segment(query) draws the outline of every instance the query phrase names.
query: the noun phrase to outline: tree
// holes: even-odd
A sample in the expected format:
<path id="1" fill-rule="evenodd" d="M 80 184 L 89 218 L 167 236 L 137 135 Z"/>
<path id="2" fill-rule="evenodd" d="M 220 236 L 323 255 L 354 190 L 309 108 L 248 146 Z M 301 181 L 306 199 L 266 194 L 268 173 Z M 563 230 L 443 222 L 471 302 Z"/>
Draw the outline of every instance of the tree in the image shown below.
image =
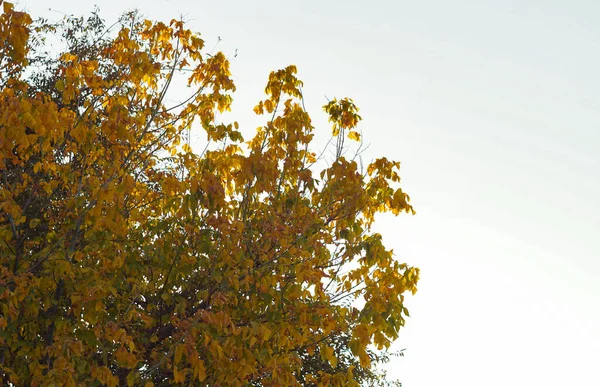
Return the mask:
<path id="1" fill-rule="evenodd" d="M 335 159 L 323 168 L 311 147 L 314 129 L 302 103 L 301 83 L 293 65 L 269 74 L 265 98 L 253 110 L 268 119 L 250 141 L 244 142 L 238 123 L 218 123 L 217 113 L 229 110 L 234 87 L 225 55 L 204 53 L 204 41 L 176 19 L 167 24 L 145 20 L 135 13 L 125 14 L 114 26 L 107 26 L 95 11 L 89 18 L 67 18 L 54 24 L 15 10 L 10 3 L 0 1 L 3 7 L 0 25 L 0 373 L 3 383 L 15 385 L 239 385 L 353 385 L 369 381 L 374 348 L 388 348 L 405 322 L 404 293 L 416 291 L 419 269 L 395 261 L 371 226 L 378 212 L 413 212 L 408 196 L 397 186 L 399 163 L 381 157 L 362 170 L 357 162 L 342 155 L 344 139 L 360 140 L 358 109 L 350 99 L 331 100 L 325 107 L 337 142 Z M 192 92 L 179 103 L 168 105 L 166 95 L 183 74 Z M 193 152 L 188 141 L 191 131 L 205 133 L 207 144 L 205 151 Z M 46 42 L 49 37 L 62 43 L 60 53 L 53 53 Z M 359 308 L 349 301 L 362 299 Z"/>

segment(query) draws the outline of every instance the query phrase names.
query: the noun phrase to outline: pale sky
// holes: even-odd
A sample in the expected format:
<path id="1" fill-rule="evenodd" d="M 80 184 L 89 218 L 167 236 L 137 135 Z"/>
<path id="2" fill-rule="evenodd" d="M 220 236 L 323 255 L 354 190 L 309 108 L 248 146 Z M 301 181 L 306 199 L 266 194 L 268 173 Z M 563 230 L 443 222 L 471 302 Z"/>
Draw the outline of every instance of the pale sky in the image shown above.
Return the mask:
<path id="1" fill-rule="evenodd" d="M 459 386 L 463 387 L 600 386 L 600 205 L 600 72 L 600 1 L 487 0 L 371 1 L 113 0 L 20 0 L 19 5 L 35 15 L 58 19 L 61 13 L 87 14 L 97 2 L 104 17 L 112 22 L 122 11 L 138 8 L 149 18 L 167 21 L 183 14 L 211 46 L 221 37 L 218 49 L 231 57 L 238 48 L 238 56 L 231 62 L 236 89 L 233 117 L 246 126 L 247 134 L 260 124 L 251 109 L 260 100 L 269 71 L 294 63 L 298 66 L 309 110 L 320 132 L 330 131 L 320 107 L 331 97 L 352 97 L 361 109 L 363 134 L 370 147 L 364 157 L 368 160 L 383 155 L 402 162 L 403 189 L 410 195 L 418 215 L 381 218 L 377 228 L 400 260 L 422 268 L 419 292 L 406 301 L 412 315 L 396 346 L 406 349 L 405 358 L 394 359 L 389 371 L 408 387 Z"/>

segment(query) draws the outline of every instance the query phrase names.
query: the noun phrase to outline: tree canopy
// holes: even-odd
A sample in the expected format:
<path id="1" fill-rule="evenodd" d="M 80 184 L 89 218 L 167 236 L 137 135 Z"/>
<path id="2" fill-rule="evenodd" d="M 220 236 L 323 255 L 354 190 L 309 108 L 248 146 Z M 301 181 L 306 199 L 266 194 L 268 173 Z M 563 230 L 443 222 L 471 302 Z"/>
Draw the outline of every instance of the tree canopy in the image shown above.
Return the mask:
<path id="1" fill-rule="evenodd" d="M 229 110 L 235 88 L 224 53 L 207 54 L 202 38 L 177 19 L 167 23 L 150 21 L 130 12 L 110 27 L 94 12 L 87 18 L 68 17 L 56 23 L 33 19 L 3 0 L 0 21 L 0 376 L 4 384 L 21 385 L 232 385 L 358 385 L 373 378 L 374 349 L 385 349 L 396 339 L 408 313 L 404 305 L 404 294 L 415 292 L 420 270 L 397 261 L 371 227 L 378 212 L 413 213 L 408 197 L 399 187 L 399 163 L 382 157 L 364 166 L 343 154 L 344 141 L 360 141 L 358 107 L 348 98 L 331 100 L 323 107 L 332 125 L 334 160 L 323 167 L 313 143 L 314 129 L 303 105 L 302 84 L 293 65 L 269 74 L 264 97 L 253 110 L 266 121 L 247 142 L 237 122 L 219 122 L 219 113 Z M 169 105 L 166 95 L 185 76 L 190 93 Z M 199 152 L 190 147 L 190 133 L 203 133 L 207 147 Z"/>

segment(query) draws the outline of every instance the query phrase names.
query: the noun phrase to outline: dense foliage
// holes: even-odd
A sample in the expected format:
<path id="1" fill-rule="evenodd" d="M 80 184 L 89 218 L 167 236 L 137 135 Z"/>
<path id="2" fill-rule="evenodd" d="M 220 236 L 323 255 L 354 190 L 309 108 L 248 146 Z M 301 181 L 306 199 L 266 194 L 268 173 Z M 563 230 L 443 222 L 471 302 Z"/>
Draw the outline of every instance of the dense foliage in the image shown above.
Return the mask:
<path id="1" fill-rule="evenodd" d="M 350 99 L 331 100 L 324 108 L 333 126 L 335 160 L 322 167 L 314 150 L 312 122 L 303 107 L 301 87 L 294 65 L 271 73 L 266 88 L 266 98 L 253 109 L 267 121 L 248 142 L 243 139 L 237 122 L 220 124 L 215 115 L 229 109 L 234 88 L 225 55 L 204 53 L 204 41 L 177 19 L 168 24 L 144 20 L 132 12 L 110 27 L 94 13 L 88 18 L 67 18 L 56 23 L 36 21 L 3 1 L 0 25 L 0 376 L 4 385 L 176 385 L 352 385 L 374 382 L 375 349 L 388 348 L 405 322 L 404 293 L 416 291 L 419 270 L 397 262 L 371 227 L 377 212 L 413 212 L 407 195 L 397 187 L 399 163 L 380 158 L 364 167 L 343 155 L 344 139 L 359 140 L 357 108 Z M 184 74 L 191 93 L 170 106 L 165 96 Z M 191 132 L 205 134 L 206 150 L 196 153 L 188 144 Z"/>

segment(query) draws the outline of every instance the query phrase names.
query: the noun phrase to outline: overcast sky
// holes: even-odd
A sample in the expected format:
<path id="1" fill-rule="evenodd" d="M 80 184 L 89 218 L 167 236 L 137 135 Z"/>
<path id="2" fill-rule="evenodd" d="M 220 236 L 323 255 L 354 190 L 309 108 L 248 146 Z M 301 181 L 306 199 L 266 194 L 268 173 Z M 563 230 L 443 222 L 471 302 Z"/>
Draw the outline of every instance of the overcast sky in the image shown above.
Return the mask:
<path id="1" fill-rule="evenodd" d="M 417 216 L 382 217 L 377 227 L 400 260 L 420 267 L 422 275 L 418 293 L 406 302 L 412 314 L 396 345 L 407 349 L 404 358 L 394 359 L 389 371 L 408 387 L 456 386 L 546 386 L 600 386 L 600 210 L 600 28 L 600 1 L 484 0 L 365 1 L 119 0 L 21 0 L 18 4 L 33 14 L 56 20 L 64 13 L 86 14 L 96 2 L 107 19 L 113 21 L 122 11 L 138 8 L 149 18 L 167 21 L 183 14 L 193 28 L 203 34 L 209 48 L 222 38 L 217 48 L 232 58 L 232 71 L 238 90 L 235 95 L 234 114 L 250 134 L 259 123 L 251 110 L 262 94 L 269 71 L 294 63 L 298 66 L 309 110 L 320 132 L 329 131 L 321 106 L 331 97 L 352 97 L 361 109 L 363 134 L 370 147 L 364 156 L 367 160 L 383 155 L 402 162 L 403 189 L 412 197 Z"/>

